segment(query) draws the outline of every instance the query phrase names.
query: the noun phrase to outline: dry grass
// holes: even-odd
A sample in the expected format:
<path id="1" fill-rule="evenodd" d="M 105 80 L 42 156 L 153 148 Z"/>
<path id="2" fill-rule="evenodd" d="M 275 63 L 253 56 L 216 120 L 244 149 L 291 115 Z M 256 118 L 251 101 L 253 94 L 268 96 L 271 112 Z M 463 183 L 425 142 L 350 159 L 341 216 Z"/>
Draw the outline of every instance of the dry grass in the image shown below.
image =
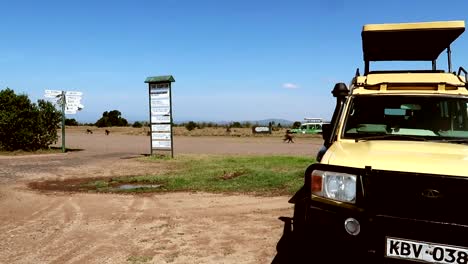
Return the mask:
<path id="1" fill-rule="evenodd" d="M 243 137 L 267 137 L 271 136 L 278 137 L 284 136 L 286 132 L 286 128 L 277 129 L 273 131 L 271 135 L 269 134 L 253 134 L 251 128 L 231 128 L 229 133 L 225 127 L 208 127 L 201 129 L 197 128 L 191 131 L 189 131 L 184 127 L 175 126 L 177 127 L 173 127 L 173 132 L 175 136 L 220 136 Z M 130 135 L 148 135 L 149 131 L 148 127 L 137 128 L 129 127 L 114 127 L 100 128 L 93 126 L 67 126 L 66 129 L 67 132 L 79 132 L 86 133 L 86 130 L 89 129 L 93 131 L 93 133 L 100 134 L 104 134 L 106 129 L 110 131 L 111 134 L 115 133 L 119 134 Z M 299 134 L 294 137 L 322 137 L 319 135 L 305 135 Z"/>

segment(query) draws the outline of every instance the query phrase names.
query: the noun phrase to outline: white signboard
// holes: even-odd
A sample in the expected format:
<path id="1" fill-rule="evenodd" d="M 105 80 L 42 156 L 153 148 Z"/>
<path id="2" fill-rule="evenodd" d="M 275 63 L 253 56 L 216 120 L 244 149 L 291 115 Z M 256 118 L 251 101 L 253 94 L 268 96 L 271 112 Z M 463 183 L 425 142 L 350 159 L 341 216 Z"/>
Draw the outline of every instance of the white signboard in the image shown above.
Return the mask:
<path id="1" fill-rule="evenodd" d="M 71 103 L 67 103 L 66 106 L 66 108 L 75 108 L 73 109 L 83 108 L 83 105 L 79 104 Z"/>
<path id="2" fill-rule="evenodd" d="M 71 112 L 75 112 L 76 113 L 79 109 L 76 107 L 77 108 L 73 107 L 66 107 L 65 109 L 66 113 L 67 111 Z"/>
<path id="3" fill-rule="evenodd" d="M 171 156 L 173 156 L 172 149 L 172 131 L 171 100 L 170 82 L 165 83 L 149 83 L 149 103 L 150 113 L 151 135 L 151 149 L 163 150 L 167 150 L 171 151 Z M 152 150 L 151 154 L 153 154 Z"/>
<path id="4" fill-rule="evenodd" d="M 71 96 L 66 96 L 66 101 L 69 102 L 79 102 L 81 99 L 81 97 Z"/>
<path id="5" fill-rule="evenodd" d="M 72 95 L 70 96 L 82 96 L 83 94 L 82 92 L 76 91 L 66 91 L 66 95 L 68 96 Z"/>
<path id="6" fill-rule="evenodd" d="M 164 98 L 169 98 L 169 89 L 167 88 L 158 89 L 160 88 L 156 89 L 151 89 L 150 94 L 151 99 Z"/>
<path id="7" fill-rule="evenodd" d="M 45 94 L 44 97 L 48 98 L 52 98 L 56 99 L 56 98 L 60 97 L 60 93 L 59 95 L 51 94 Z"/>
<path id="8" fill-rule="evenodd" d="M 76 114 L 77 111 L 75 110 L 65 110 L 65 114 Z"/>
<path id="9" fill-rule="evenodd" d="M 171 125 L 167 124 L 168 125 L 164 124 L 165 125 L 160 124 L 162 125 L 151 125 L 152 132 L 153 131 L 170 132 L 171 130 Z"/>
<path id="10" fill-rule="evenodd" d="M 255 132 L 260 133 L 264 132 L 268 132 L 270 131 L 269 127 L 255 127 Z"/>
<path id="11" fill-rule="evenodd" d="M 151 123 L 169 123 L 171 122 L 170 117 L 169 115 L 160 115 L 162 116 L 155 115 L 157 116 L 153 115 L 151 117 Z"/>
<path id="12" fill-rule="evenodd" d="M 153 140 L 152 143 L 152 148 L 160 148 L 171 149 L 171 141 L 159 141 Z"/>
<path id="13" fill-rule="evenodd" d="M 62 91 L 56 90 L 45 90 L 45 94 L 47 95 L 47 94 L 51 95 L 55 95 L 55 96 L 63 94 L 62 93 Z"/>
<path id="14" fill-rule="evenodd" d="M 168 107 L 160 107 L 156 108 L 151 108 L 151 114 L 154 115 L 169 115 L 170 113 L 170 108 Z"/>
<path id="15" fill-rule="evenodd" d="M 155 140 L 170 140 L 171 138 L 171 133 L 152 133 L 152 139 Z"/>
<path id="16" fill-rule="evenodd" d="M 162 83 L 154 84 L 154 83 L 150 85 L 150 89 L 165 88 L 169 88 L 169 83 Z"/>
<path id="17" fill-rule="evenodd" d="M 151 107 L 157 107 L 166 106 L 170 106 L 169 99 L 151 99 Z"/>

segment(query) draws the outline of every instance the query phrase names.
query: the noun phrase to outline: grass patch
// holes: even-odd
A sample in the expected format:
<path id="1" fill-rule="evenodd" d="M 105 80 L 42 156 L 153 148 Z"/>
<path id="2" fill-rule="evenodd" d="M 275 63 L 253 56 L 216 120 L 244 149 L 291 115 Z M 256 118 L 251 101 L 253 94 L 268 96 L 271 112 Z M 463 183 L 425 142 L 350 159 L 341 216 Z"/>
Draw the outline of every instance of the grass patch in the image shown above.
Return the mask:
<path id="1" fill-rule="evenodd" d="M 152 260 L 154 258 L 150 256 L 131 256 L 127 258 L 127 262 L 129 262 L 133 264 L 142 263 L 146 263 Z"/>
<path id="2" fill-rule="evenodd" d="M 220 193 L 249 193 L 262 195 L 285 194 L 293 194 L 303 185 L 304 170 L 315 160 L 309 157 L 285 156 L 215 156 L 191 155 L 189 156 L 179 156 L 174 159 L 151 157 L 141 158 L 147 162 L 166 164 L 170 169 L 159 174 L 151 175 L 112 178 L 108 181 L 95 181 L 86 183 L 88 187 L 95 186 L 97 191 L 126 192 L 184 191 L 198 191 Z M 160 188 L 147 188 L 143 187 L 129 190 L 116 190 L 115 186 L 128 183 L 137 184 L 161 184 Z"/>

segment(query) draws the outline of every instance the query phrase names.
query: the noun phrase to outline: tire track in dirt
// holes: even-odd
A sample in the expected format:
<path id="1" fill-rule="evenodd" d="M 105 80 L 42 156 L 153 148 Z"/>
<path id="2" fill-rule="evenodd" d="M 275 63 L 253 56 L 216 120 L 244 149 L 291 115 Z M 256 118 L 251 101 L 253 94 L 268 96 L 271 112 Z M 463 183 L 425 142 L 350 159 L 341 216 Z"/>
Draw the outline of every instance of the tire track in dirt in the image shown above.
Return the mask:
<path id="1" fill-rule="evenodd" d="M 63 205 L 56 201 L 53 201 L 53 202 L 45 207 L 34 212 L 30 216 L 15 223 L 13 227 L 10 225 L 6 225 L 0 226 L 0 232 L 5 232 L 6 234 L 13 235 L 20 233 L 25 229 L 29 229 L 32 226 L 39 220 L 43 220 L 53 216 L 58 213 L 60 213 L 57 211 L 63 207 Z"/>
<path id="2" fill-rule="evenodd" d="M 47 246 L 43 247 L 37 252 L 37 256 L 41 256 L 45 255 L 45 252 L 62 249 L 60 254 L 48 260 L 51 263 L 64 263 L 64 261 L 68 259 L 68 256 L 86 248 L 90 241 L 89 237 L 84 239 L 85 240 L 74 241 L 73 237 L 76 232 L 81 233 L 80 227 L 82 224 L 82 217 L 83 215 L 80 208 L 74 200 L 74 196 L 63 202 L 63 209 L 61 217 L 61 221 L 58 232 L 44 239 L 44 242 L 51 241 Z"/>
<path id="3" fill-rule="evenodd" d="M 25 221 L 16 227 L 6 226 L 6 228 L 10 230 L 7 232 L 10 237 L 8 244 L 14 247 L 16 256 L 24 256 L 17 263 L 30 263 L 37 262 L 41 258 L 34 257 L 45 249 L 57 238 L 61 236 L 60 231 L 62 229 L 67 225 L 67 223 L 63 216 L 63 209 L 65 208 L 65 204 L 54 201 L 54 202 L 51 206 L 47 206 L 45 209 L 36 211 L 36 214 L 31 218 L 26 218 Z M 32 256 L 32 258 L 28 260 L 28 256 Z"/>
<path id="4" fill-rule="evenodd" d="M 123 202 L 127 202 L 122 207 L 124 212 L 118 212 L 124 216 L 131 216 L 131 218 L 127 219 L 123 217 L 117 221 L 121 224 L 109 226 L 100 231 L 99 236 L 85 252 L 80 252 L 77 257 L 69 256 L 68 257 L 68 261 L 61 263 L 88 263 L 97 259 L 101 259 L 103 262 L 111 254 L 114 259 L 117 258 L 122 260 L 127 258 L 117 248 L 122 242 L 126 244 L 125 247 L 132 247 L 127 243 L 132 242 L 127 235 L 132 233 L 134 224 L 138 218 L 144 211 L 146 207 L 148 198 L 135 196 L 128 196 L 124 197 L 132 200 Z M 62 256 L 59 260 L 64 260 L 67 256 Z"/>
<path id="5" fill-rule="evenodd" d="M 109 230 L 110 228 L 106 227 L 97 234 L 96 232 L 97 238 L 91 241 L 87 241 L 85 249 L 80 245 L 78 245 L 67 252 L 59 256 L 55 259 L 53 263 L 67 263 L 80 262 L 85 263 L 87 262 L 82 260 L 85 259 L 89 256 L 97 257 L 92 254 L 103 249 L 102 248 L 107 246 L 110 244 L 115 244 L 114 239 L 120 235 L 114 231 L 119 230 L 126 230 L 125 224 L 115 225 L 115 224 L 111 227 L 115 230 Z M 125 215 L 129 212 L 132 206 L 136 206 L 135 200 L 130 201 L 130 205 L 126 207 L 123 213 Z M 118 251 L 115 251 L 114 255 L 119 255 Z"/>

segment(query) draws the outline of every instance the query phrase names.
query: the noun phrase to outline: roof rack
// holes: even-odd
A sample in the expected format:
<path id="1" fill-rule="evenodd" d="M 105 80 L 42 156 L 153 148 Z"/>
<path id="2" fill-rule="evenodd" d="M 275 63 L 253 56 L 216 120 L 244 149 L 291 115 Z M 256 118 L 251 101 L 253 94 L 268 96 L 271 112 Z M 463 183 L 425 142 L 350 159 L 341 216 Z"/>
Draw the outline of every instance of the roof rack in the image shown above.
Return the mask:
<path id="1" fill-rule="evenodd" d="M 368 74 L 378 74 L 395 73 L 445 73 L 445 71 L 443 70 L 385 70 L 381 71 L 369 71 Z"/>
<path id="2" fill-rule="evenodd" d="M 397 24 L 370 24 L 364 26 L 361 34 L 362 38 L 363 52 L 365 64 L 365 75 L 369 74 L 370 61 L 432 61 L 432 70 L 437 70 L 436 60 L 443 51 L 447 49 L 448 67 L 448 72 L 452 72 L 451 65 L 451 55 L 450 44 L 460 36 L 465 30 L 465 21 L 443 21 L 441 22 L 407 23 Z"/>

